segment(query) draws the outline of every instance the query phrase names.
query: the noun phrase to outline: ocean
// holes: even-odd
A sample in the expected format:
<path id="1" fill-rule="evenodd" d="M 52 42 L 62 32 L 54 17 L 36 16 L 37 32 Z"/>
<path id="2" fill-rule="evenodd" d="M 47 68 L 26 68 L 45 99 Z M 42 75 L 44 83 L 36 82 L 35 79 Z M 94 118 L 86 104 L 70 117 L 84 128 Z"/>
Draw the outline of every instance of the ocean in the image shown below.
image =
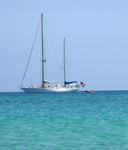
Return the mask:
<path id="1" fill-rule="evenodd" d="M 48 94 L 50 93 L 38 94 L 12 93 L 1 93 L 0 96 L 0 150 L 128 150 L 128 91 L 101 91 L 103 92 L 89 93 L 80 92 L 72 93 L 57 93 Z"/>

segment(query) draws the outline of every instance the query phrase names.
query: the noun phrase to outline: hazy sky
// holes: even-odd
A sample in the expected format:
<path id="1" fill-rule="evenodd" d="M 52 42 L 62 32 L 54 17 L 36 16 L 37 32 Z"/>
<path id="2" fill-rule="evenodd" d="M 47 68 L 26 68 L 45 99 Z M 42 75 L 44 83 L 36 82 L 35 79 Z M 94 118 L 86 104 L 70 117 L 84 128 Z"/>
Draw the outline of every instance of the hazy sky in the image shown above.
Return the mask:
<path id="1" fill-rule="evenodd" d="M 41 12 L 43 12 L 45 21 L 44 25 L 45 49 L 47 61 L 46 68 L 46 79 L 55 80 L 63 80 L 62 67 L 62 40 L 65 35 L 66 39 L 66 60 L 67 80 L 74 80 L 83 81 L 86 83 L 87 89 L 106 90 L 115 89 L 128 89 L 128 0 L 53 0 L 13 0 L 0 0 L 0 91 L 19 91 L 19 87 L 21 80 L 32 44 L 34 37 L 37 25 L 39 21 Z M 41 52 L 40 31 L 39 32 L 30 64 L 24 84 L 39 83 L 41 78 L 41 69 L 40 56 Z"/>

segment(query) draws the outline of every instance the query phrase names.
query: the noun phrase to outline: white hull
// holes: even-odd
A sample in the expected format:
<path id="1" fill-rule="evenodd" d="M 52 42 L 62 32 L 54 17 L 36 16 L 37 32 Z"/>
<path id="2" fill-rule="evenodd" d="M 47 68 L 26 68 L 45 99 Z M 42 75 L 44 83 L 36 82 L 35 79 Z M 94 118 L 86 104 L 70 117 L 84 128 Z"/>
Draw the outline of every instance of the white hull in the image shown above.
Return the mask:
<path id="1" fill-rule="evenodd" d="M 29 93 L 39 93 L 52 92 L 60 93 L 63 92 L 73 92 L 78 91 L 78 88 L 72 87 L 74 88 L 61 87 L 59 88 L 21 88 L 24 92 Z"/>

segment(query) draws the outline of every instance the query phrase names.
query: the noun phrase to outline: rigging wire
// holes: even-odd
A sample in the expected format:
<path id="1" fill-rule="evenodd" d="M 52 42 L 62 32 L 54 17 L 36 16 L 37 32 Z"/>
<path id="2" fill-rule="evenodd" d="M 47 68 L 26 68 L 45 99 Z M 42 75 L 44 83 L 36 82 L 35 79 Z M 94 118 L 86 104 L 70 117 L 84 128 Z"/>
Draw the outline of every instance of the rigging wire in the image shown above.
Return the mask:
<path id="1" fill-rule="evenodd" d="M 30 61 L 32 53 L 34 49 L 34 45 L 36 41 L 37 35 L 39 30 L 40 22 L 41 22 L 40 19 L 37 27 L 36 32 L 33 43 L 32 44 L 32 45 L 28 59 L 25 69 L 21 82 L 20 87 L 21 88 L 23 84 L 26 74 Z"/>
<path id="2" fill-rule="evenodd" d="M 44 24 L 46 29 L 45 31 L 48 36 L 44 36 L 46 37 L 46 43 L 48 39 L 50 41 L 48 45 L 50 47 L 46 47 L 52 50 L 52 55 L 50 56 L 54 55 L 53 59 L 50 61 L 54 64 L 56 64 L 57 68 L 56 70 L 54 66 L 54 72 L 53 70 L 52 76 L 48 76 L 50 79 L 52 77 L 55 81 L 56 79 L 56 77 L 60 78 L 58 79 L 61 80 L 62 74 L 61 76 L 62 72 L 61 74 L 62 70 L 61 72 L 62 68 L 57 66 L 61 66 L 59 56 L 58 58 L 59 51 L 57 49 L 59 48 L 55 46 L 55 41 L 56 43 L 55 39 L 54 39 L 52 34 L 55 34 L 53 32 L 54 30 L 51 31 L 51 28 L 48 28 L 46 20 L 44 20 Z M 46 63 L 46 70 L 45 72 L 47 77 L 48 69 L 50 67 L 47 67 L 49 64 L 50 63 Z M 47 51 L 45 51 L 45 55 L 48 55 Z M 57 77 L 55 71 L 56 72 L 57 70 L 58 76 Z"/>

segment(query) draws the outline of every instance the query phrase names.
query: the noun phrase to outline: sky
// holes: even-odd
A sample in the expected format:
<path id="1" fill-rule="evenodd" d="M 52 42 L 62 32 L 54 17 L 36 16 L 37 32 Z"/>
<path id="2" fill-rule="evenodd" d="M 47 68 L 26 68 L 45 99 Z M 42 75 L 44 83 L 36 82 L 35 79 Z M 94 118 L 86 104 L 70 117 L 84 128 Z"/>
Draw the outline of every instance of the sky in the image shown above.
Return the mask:
<path id="1" fill-rule="evenodd" d="M 67 81 L 76 80 L 79 82 L 83 80 L 86 84 L 86 89 L 103 90 L 128 90 L 128 23 L 128 0 L 53 0 L 55 1 L 47 0 L 0 0 L 0 92 L 15 91 L 20 91 L 19 87 L 25 68 L 34 38 L 37 26 L 39 22 L 41 13 L 44 13 L 44 47 L 46 60 L 45 71 L 45 80 L 56 80 L 63 81 L 63 71 L 62 67 L 63 59 L 63 47 L 62 42 L 64 36 L 66 39 L 66 75 Z M 39 31 L 31 59 L 24 83 L 23 85 L 40 84 L 41 80 L 41 42 L 40 29 Z"/>

